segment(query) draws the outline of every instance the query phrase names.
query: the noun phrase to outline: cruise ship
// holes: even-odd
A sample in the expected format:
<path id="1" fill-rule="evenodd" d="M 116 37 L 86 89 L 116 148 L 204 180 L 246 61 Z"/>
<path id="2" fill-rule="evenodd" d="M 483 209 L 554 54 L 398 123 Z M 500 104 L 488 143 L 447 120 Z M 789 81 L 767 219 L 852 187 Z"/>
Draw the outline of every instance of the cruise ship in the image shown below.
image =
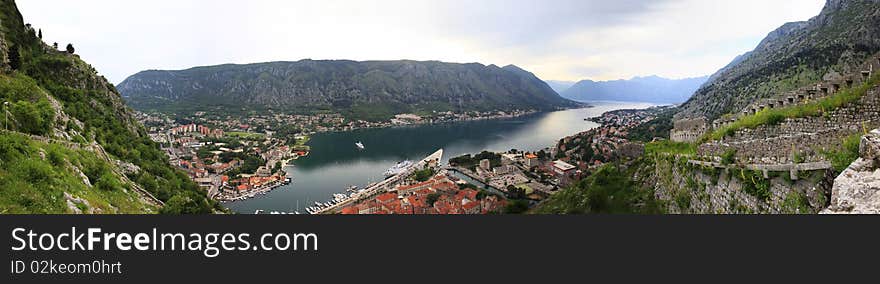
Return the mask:
<path id="1" fill-rule="evenodd" d="M 412 161 L 407 160 L 399 163 L 387 170 L 384 174 L 386 178 L 394 176 L 401 173 L 414 164 L 413 163 Z"/>

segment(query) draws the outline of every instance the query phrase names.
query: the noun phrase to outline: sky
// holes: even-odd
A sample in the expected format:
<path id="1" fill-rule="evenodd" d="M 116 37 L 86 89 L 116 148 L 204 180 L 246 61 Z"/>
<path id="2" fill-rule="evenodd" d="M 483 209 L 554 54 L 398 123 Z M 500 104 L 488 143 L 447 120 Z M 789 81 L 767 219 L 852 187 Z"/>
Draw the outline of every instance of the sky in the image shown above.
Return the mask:
<path id="1" fill-rule="evenodd" d="M 151 69 L 176 70 L 208 65 L 313 59 L 388 60 L 406 59 L 519 66 L 546 80 L 610 80 L 655 75 L 671 78 L 682 78 L 709 75 L 729 63 L 735 56 L 751 50 L 770 32 L 786 22 L 807 20 L 821 12 L 825 0 L 506 0 L 384 0 L 364 1 L 342 0 L 303 1 L 261 0 L 18 0 L 18 5 L 27 23 L 42 29 L 46 43 L 58 42 L 61 48 L 72 42 L 78 54 L 116 84 L 139 71 Z"/>

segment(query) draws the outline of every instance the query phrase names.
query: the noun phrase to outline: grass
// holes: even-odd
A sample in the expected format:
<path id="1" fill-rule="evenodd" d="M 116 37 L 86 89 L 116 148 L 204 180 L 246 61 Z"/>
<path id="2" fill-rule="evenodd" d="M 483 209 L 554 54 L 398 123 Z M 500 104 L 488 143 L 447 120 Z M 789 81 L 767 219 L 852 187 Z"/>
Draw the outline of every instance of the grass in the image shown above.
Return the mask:
<path id="1" fill-rule="evenodd" d="M 121 213 L 134 213 L 157 212 L 158 209 L 141 201 L 130 185 L 125 183 L 109 169 L 114 166 L 97 157 L 94 153 L 83 150 L 72 150 L 60 145 L 37 142 L 29 139 L 24 135 L 6 132 L 0 134 L 0 209 L 1 214 L 38 214 L 73 213 L 66 203 L 65 193 L 86 201 L 88 205 L 84 203 L 73 203 L 74 207 L 84 212 Z M 92 187 L 87 186 L 73 168 L 80 170 L 92 182 Z M 47 157 L 42 160 L 41 155 Z"/>
<path id="2" fill-rule="evenodd" d="M 632 177 L 637 166 L 626 170 L 621 170 L 615 165 L 609 164 L 601 167 L 592 175 L 553 195 L 534 209 L 532 213 L 541 214 L 656 214 L 663 213 L 658 202 L 657 202 L 651 189 L 641 187 Z"/>
<path id="3" fill-rule="evenodd" d="M 265 139 L 265 134 L 259 133 L 237 132 L 226 132 L 226 136 L 237 138 L 247 139 L 252 140 L 261 140 Z"/>
<path id="4" fill-rule="evenodd" d="M 707 141 L 720 140 L 727 136 L 732 136 L 736 131 L 744 129 L 753 129 L 763 125 L 774 125 L 782 122 L 786 119 L 791 119 L 807 117 L 815 117 L 823 115 L 832 110 L 837 109 L 858 101 L 861 97 L 865 95 L 869 89 L 880 84 L 880 74 L 875 74 L 865 83 L 855 87 L 844 89 L 830 96 L 815 101 L 788 107 L 771 109 L 765 109 L 754 114 L 742 117 L 731 124 L 720 128 L 712 132 L 707 134 L 700 139 L 701 143 Z"/>
<path id="5" fill-rule="evenodd" d="M 859 158 L 859 148 L 862 135 L 861 133 L 857 133 L 844 138 L 841 145 L 838 149 L 823 152 L 823 155 L 832 163 L 832 167 L 836 174 L 840 174 L 851 164 L 857 159 Z"/>
<path id="6" fill-rule="evenodd" d="M 301 139 L 296 139 L 294 145 L 295 146 L 304 146 L 310 141 L 311 137 L 307 135 L 303 135 Z"/>

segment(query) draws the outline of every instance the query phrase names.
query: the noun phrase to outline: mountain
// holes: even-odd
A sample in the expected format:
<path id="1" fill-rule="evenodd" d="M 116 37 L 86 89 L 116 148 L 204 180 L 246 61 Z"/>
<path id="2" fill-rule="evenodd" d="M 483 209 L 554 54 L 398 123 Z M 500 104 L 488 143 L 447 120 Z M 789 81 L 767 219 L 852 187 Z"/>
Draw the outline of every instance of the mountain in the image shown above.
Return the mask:
<path id="1" fill-rule="evenodd" d="M 854 67 L 862 63 L 871 55 L 880 51 L 880 0 L 828 0 L 819 15 L 807 21 L 788 23 L 769 33 L 754 50 L 738 57 L 726 67 L 721 69 L 682 106 L 682 111 L 677 117 L 689 117 L 706 116 L 711 119 L 717 118 L 723 114 L 738 111 L 757 99 L 792 90 L 813 82 L 819 81 L 827 74 L 833 72 L 844 74 L 852 72 Z"/>
<path id="2" fill-rule="evenodd" d="M 551 88 L 559 94 L 561 94 L 572 86 L 577 82 L 569 81 L 568 81 L 546 80 L 548 81 L 545 81 Z"/>
<path id="3" fill-rule="evenodd" d="M 11 0 L 0 0 L 0 100 L 4 101 L 3 111 L 8 117 L 8 124 L 4 116 L 0 133 L 0 214 L 45 213 L 211 213 L 221 209 L 216 203 L 208 199 L 205 193 L 182 172 L 174 169 L 161 149 L 149 139 L 143 126 L 137 122 L 114 87 L 91 66 L 71 52 L 60 51 L 41 40 L 42 31 L 25 24 L 15 2 Z"/>
<path id="4" fill-rule="evenodd" d="M 686 101 L 709 77 L 703 77 L 682 79 L 678 80 L 662 78 L 657 76 L 650 76 L 646 77 L 637 77 L 627 80 L 604 81 L 598 82 L 587 80 L 581 81 L 560 94 L 564 97 L 579 101 L 623 101 L 665 103 L 681 103 Z"/>
<path id="5" fill-rule="evenodd" d="M 525 109 L 538 110 L 552 110 L 574 106 L 578 104 L 562 98 L 545 83 L 529 72 L 512 65 L 501 67 L 474 63 L 460 64 L 431 61 L 391 61 L 304 60 L 295 62 L 275 62 L 240 65 L 227 64 L 176 71 L 143 71 L 128 78 L 117 86 L 130 106 L 140 110 L 190 111 L 219 108 L 229 111 L 243 109 L 269 109 L 292 112 L 338 111 L 353 119 L 382 120 L 399 113 L 441 111 L 484 111 Z"/>

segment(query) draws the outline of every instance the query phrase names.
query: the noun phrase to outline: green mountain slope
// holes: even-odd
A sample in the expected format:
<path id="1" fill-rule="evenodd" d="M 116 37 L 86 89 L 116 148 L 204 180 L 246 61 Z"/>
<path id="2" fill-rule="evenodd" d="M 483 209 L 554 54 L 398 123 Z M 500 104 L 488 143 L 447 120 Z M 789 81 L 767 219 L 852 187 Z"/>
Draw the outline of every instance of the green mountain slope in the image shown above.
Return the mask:
<path id="1" fill-rule="evenodd" d="M 339 111 L 354 119 L 368 118 L 381 119 L 400 113 L 426 111 L 550 110 L 574 106 L 575 103 L 559 96 L 545 83 L 530 73 L 515 66 L 499 67 L 492 65 L 407 61 L 325 61 L 304 60 L 296 62 L 277 62 L 240 65 L 224 65 L 194 68 L 180 71 L 143 71 L 128 78 L 117 86 L 130 105 L 137 109 L 176 111 L 192 111 L 218 107 L 227 111 L 242 109 L 269 109 L 304 113 L 329 110 Z M 381 115 L 365 115 L 368 109 L 385 109 Z"/>
<path id="2" fill-rule="evenodd" d="M 60 51 L 42 42 L 36 30 L 25 23 L 13 0 L 0 0 L 0 100 L 7 102 L 2 109 L 9 119 L 1 121 L 4 131 L 0 133 L 0 213 L 210 213 L 219 208 L 215 203 L 207 199 L 202 191 L 181 172 L 170 166 L 164 153 L 147 136 L 143 127 L 133 117 L 113 85 L 97 74 L 96 70 L 75 55 Z"/>
<path id="3" fill-rule="evenodd" d="M 807 21 L 786 24 L 771 33 L 759 44 L 755 50 L 736 58 L 731 64 L 717 72 L 688 102 L 683 105 L 679 117 L 695 117 L 705 115 L 712 120 L 726 113 L 737 112 L 757 99 L 770 97 L 776 94 L 795 89 L 821 80 L 824 75 L 832 71 L 844 74 L 853 72 L 852 68 L 864 62 L 870 56 L 880 51 L 880 0 L 829 0 L 819 15 Z"/>

